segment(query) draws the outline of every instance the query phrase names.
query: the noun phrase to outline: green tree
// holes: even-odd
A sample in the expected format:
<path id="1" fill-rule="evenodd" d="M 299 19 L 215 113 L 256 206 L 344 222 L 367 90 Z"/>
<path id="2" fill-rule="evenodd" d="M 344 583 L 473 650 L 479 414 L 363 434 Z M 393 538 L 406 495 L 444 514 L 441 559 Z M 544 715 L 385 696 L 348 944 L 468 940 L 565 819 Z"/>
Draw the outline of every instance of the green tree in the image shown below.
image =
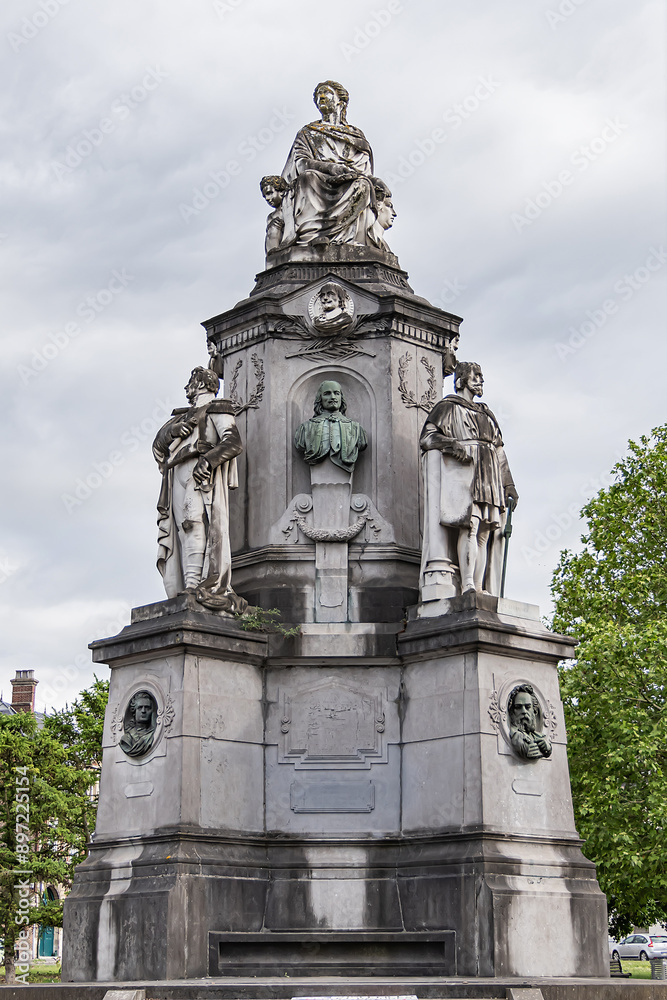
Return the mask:
<path id="1" fill-rule="evenodd" d="M 667 918 L 667 865 L 665 859 L 667 836 L 667 561 L 664 554 L 667 535 L 667 428 L 664 424 L 638 442 L 629 441 L 628 455 L 613 468 L 614 482 L 585 505 L 582 512 L 588 522 L 581 552 L 563 551 L 551 587 L 555 602 L 554 628 L 578 638 L 577 658 L 561 667 L 561 684 L 568 734 L 568 751 L 577 828 L 586 842 L 584 852 L 596 863 L 600 885 L 608 896 L 611 930 L 617 934 Z"/>
<path id="2" fill-rule="evenodd" d="M 70 887 L 75 866 L 85 857 L 86 843 L 93 828 L 101 757 L 102 728 L 108 685 L 96 679 L 92 687 L 62 711 L 46 717 L 41 729 L 31 712 L 0 717 L 0 936 L 4 939 L 6 983 L 16 982 L 14 953 L 30 924 L 61 925 L 63 904 L 59 901 L 44 902 L 35 894 L 35 884 L 41 882 Z M 21 964 L 19 979 L 26 981 L 25 968 Z"/>
<path id="3" fill-rule="evenodd" d="M 68 763 L 76 770 L 75 786 L 71 790 L 78 793 L 79 818 L 78 823 L 79 838 L 75 845 L 77 854 L 74 864 L 78 864 L 86 857 L 86 846 L 94 829 L 98 800 L 98 791 L 102 760 L 103 725 L 109 690 L 109 682 L 95 677 L 94 683 L 74 700 L 73 704 L 45 717 L 44 730 L 67 750 Z"/>

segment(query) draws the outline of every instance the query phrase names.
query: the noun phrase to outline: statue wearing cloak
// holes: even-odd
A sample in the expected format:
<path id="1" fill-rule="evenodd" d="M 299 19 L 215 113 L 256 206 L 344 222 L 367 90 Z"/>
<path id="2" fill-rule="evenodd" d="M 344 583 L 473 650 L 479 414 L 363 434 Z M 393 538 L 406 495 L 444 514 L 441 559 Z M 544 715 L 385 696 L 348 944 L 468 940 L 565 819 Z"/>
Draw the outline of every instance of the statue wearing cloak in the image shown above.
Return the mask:
<path id="1" fill-rule="evenodd" d="M 376 186 L 378 179 L 373 176 L 373 156 L 371 147 L 360 128 L 348 124 L 346 116 L 349 94 L 342 85 L 334 81 L 325 81 L 316 87 L 313 97 L 323 119 L 304 126 L 297 134 L 280 179 L 285 189 L 280 210 L 284 232 L 278 249 L 308 245 L 314 242 L 339 244 L 378 245 L 377 223 L 378 213 Z"/>
<path id="2" fill-rule="evenodd" d="M 505 530 L 508 503 L 516 504 L 518 497 L 506 457 L 499 425 L 492 411 L 483 403 L 474 400 L 483 394 L 483 376 L 480 366 L 471 362 L 458 362 L 455 373 L 455 392 L 436 403 L 425 423 L 420 437 L 423 471 L 425 520 L 420 587 L 423 602 L 451 596 L 471 590 L 496 596 L 500 594 L 502 561 L 506 543 Z"/>
<path id="3" fill-rule="evenodd" d="M 210 387 L 203 384 L 207 378 L 217 383 L 217 375 L 205 369 L 195 369 L 188 385 L 190 399 L 195 405 L 177 410 L 158 433 L 152 449 L 163 476 L 158 506 L 158 565 L 168 597 L 172 598 L 187 589 L 195 591 L 197 600 L 207 607 L 232 613 L 245 610 L 246 602 L 234 593 L 231 584 L 231 552 L 229 534 L 229 506 L 228 491 L 238 486 L 236 456 L 243 450 L 234 417 L 234 408 L 229 400 L 211 398 L 212 393 L 197 395 Z"/>
<path id="4" fill-rule="evenodd" d="M 483 403 L 471 402 L 457 394 L 450 394 L 437 403 L 429 415 L 420 439 L 422 451 L 438 450 L 447 452 L 450 442 L 457 442 L 463 446 L 472 465 L 472 473 L 469 498 L 470 510 L 468 517 L 475 515 L 495 530 L 505 522 L 505 488 L 514 485 L 505 454 L 499 425 L 492 411 Z M 444 495 L 441 502 L 441 525 L 457 525 L 461 523 L 455 513 L 448 513 L 447 495 L 448 483 L 443 479 Z"/>

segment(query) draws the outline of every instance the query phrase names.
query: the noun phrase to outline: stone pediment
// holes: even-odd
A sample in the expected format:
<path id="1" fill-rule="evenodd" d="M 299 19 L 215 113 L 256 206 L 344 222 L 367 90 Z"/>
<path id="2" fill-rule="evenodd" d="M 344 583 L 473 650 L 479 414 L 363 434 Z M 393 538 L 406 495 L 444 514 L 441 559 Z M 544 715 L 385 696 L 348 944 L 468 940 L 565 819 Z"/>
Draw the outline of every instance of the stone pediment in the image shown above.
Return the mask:
<path id="1" fill-rule="evenodd" d="M 324 285 L 331 284 L 338 285 L 352 299 L 353 309 L 350 315 L 351 322 L 355 323 L 361 315 L 366 315 L 378 312 L 380 305 L 378 296 L 370 294 L 359 285 L 342 277 L 334 271 L 328 271 L 323 275 L 309 282 L 291 294 L 281 299 L 281 306 L 284 313 L 288 315 L 301 317 L 311 328 L 315 329 L 312 302 Z"/>

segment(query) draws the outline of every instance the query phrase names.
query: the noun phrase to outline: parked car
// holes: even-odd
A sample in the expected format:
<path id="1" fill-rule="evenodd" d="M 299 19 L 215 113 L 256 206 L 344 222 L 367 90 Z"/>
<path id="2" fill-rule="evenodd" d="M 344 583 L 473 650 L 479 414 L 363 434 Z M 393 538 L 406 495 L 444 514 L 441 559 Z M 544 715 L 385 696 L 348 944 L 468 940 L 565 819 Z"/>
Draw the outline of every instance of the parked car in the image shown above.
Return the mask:
<path id="1" fill-rule="evenodd" d="M 637 933 L 628 936 L 616 944 L 611 945 L 611 959 L 637 959 L 645 961 L 654 958 L 667 958 L 667 935 L 652 935 Z"/>

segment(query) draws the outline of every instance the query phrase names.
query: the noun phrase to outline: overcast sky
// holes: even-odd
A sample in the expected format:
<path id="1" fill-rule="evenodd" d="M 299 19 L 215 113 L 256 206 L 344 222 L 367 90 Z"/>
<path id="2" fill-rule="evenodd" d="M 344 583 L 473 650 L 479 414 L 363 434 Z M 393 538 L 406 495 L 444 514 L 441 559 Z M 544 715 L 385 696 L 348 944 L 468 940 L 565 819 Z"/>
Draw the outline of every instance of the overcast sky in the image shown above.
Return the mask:
<path id="1" fill-rule="evenodd" d="M 316 117 L 311 95 L 316 82 L 333 77 L 350 90 L 349 122 L 362 128 L 374 148 L 376 173 L 391 183 L 398 217 L 388 238 L 417 293 L 464 318 L 459 358 L 484 364 L 487 403 L 498 413 L 520 498 L 511 550 L 507 595 L 549 608 L 549 582 L 561 548 L 576 546 L 582 527 L 575 512 L 604 483 L 626 444 L 665 420 L 665 31 L 663 5 L 656 0 L 470 0 L 335 0 L 114 0 L 5 0 L 2 6 L 2 118 L 0 248 L 4 266 L 2 369 L 5 416 L 0 564 L 0 685 L 7 700 L 15 669 L 35 668 L 38 707 L 60 706 L 93 680 L 87 642 L 117 632 L 129 619 L 129 608 L 164 598 L 155 560 L 155 503 L 160 482 L 149 444 L 171 407 L 185 403 L 182 389 L 192 366 L 208 361 L 201 322 L 246 297 L 263 265 L 265 204 L 257 187 L 261 175 L 280 172 L 297 128 Z"/>

